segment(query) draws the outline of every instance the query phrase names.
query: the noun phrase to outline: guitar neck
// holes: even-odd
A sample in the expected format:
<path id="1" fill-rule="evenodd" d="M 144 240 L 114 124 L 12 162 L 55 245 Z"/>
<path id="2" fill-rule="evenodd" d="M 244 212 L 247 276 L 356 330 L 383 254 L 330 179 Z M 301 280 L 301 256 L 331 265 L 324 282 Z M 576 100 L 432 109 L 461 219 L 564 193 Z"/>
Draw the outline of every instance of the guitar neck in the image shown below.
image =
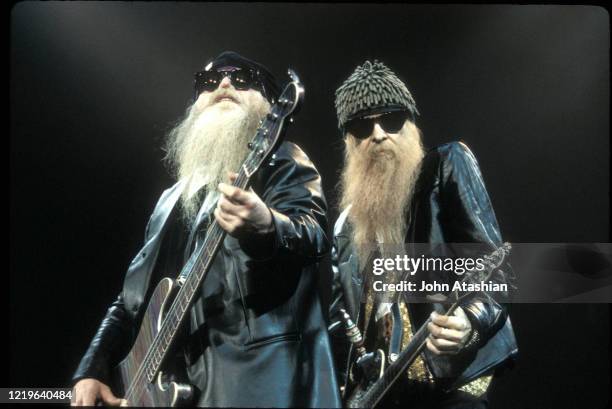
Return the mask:
<path id="1" fill-rule="evenodd" d="M 148 381 L 152 382 L 162 362 L 190 308 L 205 278 L 211 264 L 219 250 L 226 233 L 220 226 L 214 217 L 208 229 L 204 243 L 197 248 L 184 267 L 179 276 L 187 277 L 182 284 L 171 306 L 165 315 L 162 325 L 157 336 L 151 346 L 147 358 L 142 362 Z M 242 168 L 233 185 L 244 190 L 248 186 L 249 178 Z"/>

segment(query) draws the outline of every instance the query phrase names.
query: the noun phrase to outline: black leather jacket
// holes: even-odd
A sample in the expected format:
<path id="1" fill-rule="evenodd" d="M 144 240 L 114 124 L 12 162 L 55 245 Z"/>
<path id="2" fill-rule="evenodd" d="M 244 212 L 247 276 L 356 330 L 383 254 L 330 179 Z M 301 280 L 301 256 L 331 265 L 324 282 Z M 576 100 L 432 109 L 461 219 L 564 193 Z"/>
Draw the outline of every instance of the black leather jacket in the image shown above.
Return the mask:
<path id="1" fill-rule="evenodd" d="M 435 245 L 442 243 L 480 243 L 481 254 L 489 253 L 502 244 L 499 227 L 476 160 L 469 148 L 462 143 L 454 142 L 431 149 L 424 157 L 411 206 L 406 243 L 428 243 L 433 255 Z M 457 388 L 491 371 L 518 352 L 511 324 L 505 308 L 496 302 L 477 304 L 478 298 L 474 298 L 462 306 L 474 329 L 478 331 L 479 339 L 472 347 L 455 357 L 447 358 L 436 357 L 426 350 L 424 356 L 426 364 L 436 379 L 438 386 L 445 390 Z M 353 319 L 359 315 L 363 285 L 357 265 L 357 257 L 350 241 L 350 224 L 345 210 L 340 216 L 334 228 L 334 241 L 332 249 L 333 284 L 330 311 L 332 341 L 341 384 L 346 384 L 350 351 L 340 320 L 340 309 L 346 309 Z M 412 327 L 416 331 L 425 321 L 433 309 L 432 304 L 422 303 L 408 304 Z M 511 267 L 507 263 L 501 267 L 509 274 Z"/>
<path id="2" fill-rule="evenodd" d="M 228 235 L 202 287 L 202 297 L 196 301 L 191 312 L 191 322 L 183 340 L 189 379 L 199 390 L 198 406 L 265 407 L 338 407 L 340 403 L 329 341 L 316 286 L 318 260 L 328 252 L 329 245 L 326 235 L 326 203 L 322 193 L 320 177 L 311 161 L 296 145 L 286 142 L 277 150 L 274 160 L 259 171 L 252 183 L 253 188 L 272 210 L 275 232 L 266 237 L 255 237 L 241 242 Z M 176 277 L 177 272 L 165 272 L 163 267 L 172 264 L 160 261 L 168 255 L 163 239 L 174 216 L 173 210 L 183 187 L 179 183 L 163 193 L 146 228 L 145 244 L 129 266 L 121 293 L 108 311 L 73 377 L 74 382 L 87 376 L 108 382 L 112 368 L 128 351 L 136 335 L 147 297 L 159 276 L 166 274 Z"/>

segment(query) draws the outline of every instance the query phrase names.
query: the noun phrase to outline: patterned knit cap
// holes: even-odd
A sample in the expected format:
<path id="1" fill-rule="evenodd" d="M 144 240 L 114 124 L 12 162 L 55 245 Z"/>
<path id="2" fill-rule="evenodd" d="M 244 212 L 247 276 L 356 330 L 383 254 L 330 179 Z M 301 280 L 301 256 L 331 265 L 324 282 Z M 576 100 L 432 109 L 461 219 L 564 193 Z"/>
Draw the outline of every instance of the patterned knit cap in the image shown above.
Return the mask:
<path id="1" fill-rule="evenodd" d="M 407 111 L 411 114 L 412 120 L 419 114 L 414 99 L 405 84 L 396 76 L 394 72 L 377 59 L 373 63 L 367 61 L 356 69 L 342 85 L 335 92 L 335 104 L 338 120 L 338 126 L 341 131 L 349 120 L 368 115 L 396 111 Z"/>

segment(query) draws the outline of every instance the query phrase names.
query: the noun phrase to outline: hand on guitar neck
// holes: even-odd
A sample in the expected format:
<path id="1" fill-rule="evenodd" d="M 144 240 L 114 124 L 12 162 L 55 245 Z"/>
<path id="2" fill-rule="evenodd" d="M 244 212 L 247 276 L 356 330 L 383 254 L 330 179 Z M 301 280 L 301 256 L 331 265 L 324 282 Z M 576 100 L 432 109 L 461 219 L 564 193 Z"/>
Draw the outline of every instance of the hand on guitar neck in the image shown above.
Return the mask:
<path id="1" fill-rule="evenodd" d="M 223 183 L 219 183 L 219 190 L 222 194 L 218 202 L 217 207 L 214 212 L 215 217 L 221 228 L 231 235 L 238 238 L 250 234 L 264 234 L 272 232 L 274 228 L 271 211 L 262 200 L 252 189 L 246 190 L 230 185 Z M 230 182 L 236 181 L 237 174 L 233 173 L 229 173 Z"/>
<path id="2" fill-rule="evenodd" d="M 127 401 L 123 399 L 114 396 L 110 388 L 105 384 L 93 378 L 85 378 L 77 382 L 73 388 L 71 406 L 95 406 L 98 401 L 102 401 L 105 406 L 127 406 Z"/>
<path id="3" fill-rule="evenodd" d="M 471 324 L 467 316 L 461 307 L 455 309 L 454 314 L 448 316 L 439 314 L 434 311 L 431 315 L 431 322 L 427 324 L 430 333 L 426 345 L 429 351 L 437 355 L 453 355 L 459 353 L 465 346 L 470 338 L 472 330 Z"/>

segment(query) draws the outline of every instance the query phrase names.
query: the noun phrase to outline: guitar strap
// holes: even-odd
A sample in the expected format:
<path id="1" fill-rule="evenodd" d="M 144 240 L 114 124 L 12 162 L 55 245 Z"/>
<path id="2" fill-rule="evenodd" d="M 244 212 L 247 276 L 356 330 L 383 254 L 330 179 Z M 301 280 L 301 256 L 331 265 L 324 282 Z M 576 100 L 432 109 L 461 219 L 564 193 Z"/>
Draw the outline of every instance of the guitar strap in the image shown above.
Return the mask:
<path id="1" fill-rule="evenodd" d="M 403 326 L 401 314 L 399 306 L 399 302 L 394 302 L 391 307 L 392 319 L 393 317 L 392 332 L 390 341 L 389 352 L 389 356 L 391 357 L 399 355 L 401 347 L 402 338 L 403 330 Z"/>

